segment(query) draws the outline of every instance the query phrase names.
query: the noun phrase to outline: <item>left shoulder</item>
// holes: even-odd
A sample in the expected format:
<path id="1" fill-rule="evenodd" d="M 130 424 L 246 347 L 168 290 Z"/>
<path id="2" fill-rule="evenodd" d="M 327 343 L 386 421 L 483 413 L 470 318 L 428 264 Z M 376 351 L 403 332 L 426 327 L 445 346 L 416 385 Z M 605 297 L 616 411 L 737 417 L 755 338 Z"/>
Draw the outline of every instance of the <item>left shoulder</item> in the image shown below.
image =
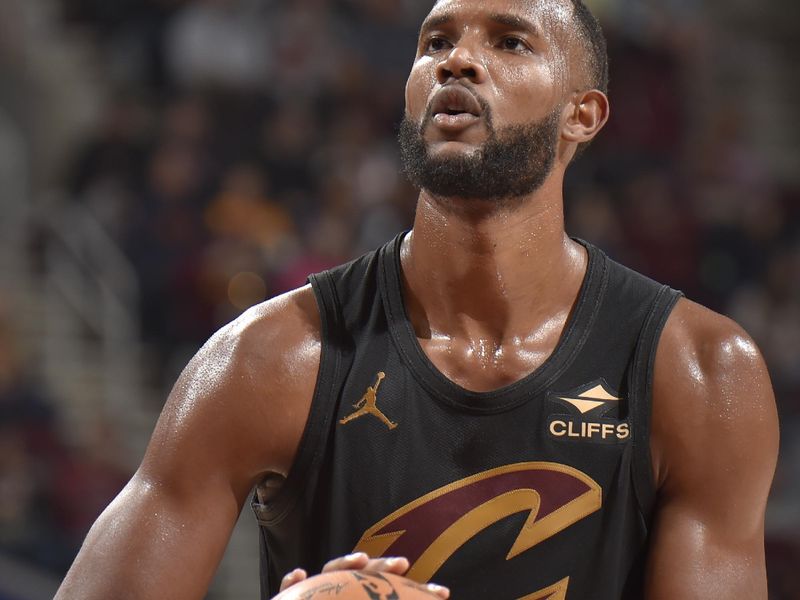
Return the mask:
<path id="1" fill-rule="evenodd" d="M 716 384 L 741 383 L 746 371 L 762 378 L 769 378 L 760 352 L 753 340 L 744 329 L 733 320 L 685 298 L 680 298 L 668 319 L 660 340 L 656 365 L 666 366 L 678 376 L 689 376 L 694 383 Z M 700 374 L 704 376 L 702 382 L 697 379 Z M 731 377 L 740 381 L 725 381 Z"/>
<path id="2" fill-rule="evenodd" d="M 735 322 L 682 298 L 669 315 L 656 352 L 653 380 L 651 432 L 650 443 L 658 495 L 649 545 L 644 597 L 650 600 L 679 598 L 688 600 L 741 598 L 768 599 L 764 550 L 764 513 L 777 459 L 778 431 L 775 402 L 765 364 L 754 342 Z"/>
<path id="3" fill-rule="evenodd" d="M 778 435 L 776 407 L 770 379 L 762 355 L 751 337 L 734 321 L 686 299 L 680 299 L 666 322 L 657 350 L 653 382 L 652 450 L 656 481 L 660 488 L 666 485 L 668 478 L 685 479 L 692 485 L 725 466 L 745 469 L 749 463 L 763 472 L 770 462 L 774 467 Z"/>

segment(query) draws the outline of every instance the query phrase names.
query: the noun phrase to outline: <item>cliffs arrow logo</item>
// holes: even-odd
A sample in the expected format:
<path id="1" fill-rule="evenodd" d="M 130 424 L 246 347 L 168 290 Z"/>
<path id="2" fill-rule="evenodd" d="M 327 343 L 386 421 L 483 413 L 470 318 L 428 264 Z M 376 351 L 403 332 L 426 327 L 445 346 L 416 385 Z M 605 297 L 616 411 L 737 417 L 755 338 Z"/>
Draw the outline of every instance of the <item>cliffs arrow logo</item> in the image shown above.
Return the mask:
<path id="1" fill-rule="evenodd" d="M 589 389 L 580 393 L 575 396 L 559 396 L 559 399 L 569 404 L 577 409 L 581 414 L 585 414 L 603 406 L 607 410 L 614 406 L 618 405 L 620 398 L 607 390 L 605 386 L 605 382 L 601 381 Z"/>
<path id="2" fill-rule="evenodd" d="M 608 444 L 622 443 L 630 438 L 631 430 L 627 420 L 620 419 L 621 410 L 620 405 L 623 399 L 614 392 L 602 378 L 568 393 L 553 393 L 548 396 L 552 400 L 570 407 L 570 413 L 551 414 L 547 419 L 548 434 L 561 441 L 584 441 Z"/>

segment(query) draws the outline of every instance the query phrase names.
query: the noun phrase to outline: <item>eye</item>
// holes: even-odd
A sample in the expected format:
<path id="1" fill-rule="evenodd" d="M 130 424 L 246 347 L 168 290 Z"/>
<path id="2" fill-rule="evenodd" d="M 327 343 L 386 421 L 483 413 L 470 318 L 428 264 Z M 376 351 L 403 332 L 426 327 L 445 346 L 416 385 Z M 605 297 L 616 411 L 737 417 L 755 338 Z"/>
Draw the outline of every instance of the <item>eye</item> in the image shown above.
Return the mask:
<path id="1" fill-rule="evenodd" d="M 448 49 L 451 45 L 447 40 L 441 37 L 433 37 L 427 41 L 425 48 L 425 52 L 433 52 L 433 53 Z"/>
<path id="2" fill-rule="evenodd" d="M 530 51 L 529 47 L 526 44 L 523 40 L 517 37 L 511 36 L 505 36 L 500 42 L 500 47 L 505 50 L 516 52 L 523 52 Z"/>

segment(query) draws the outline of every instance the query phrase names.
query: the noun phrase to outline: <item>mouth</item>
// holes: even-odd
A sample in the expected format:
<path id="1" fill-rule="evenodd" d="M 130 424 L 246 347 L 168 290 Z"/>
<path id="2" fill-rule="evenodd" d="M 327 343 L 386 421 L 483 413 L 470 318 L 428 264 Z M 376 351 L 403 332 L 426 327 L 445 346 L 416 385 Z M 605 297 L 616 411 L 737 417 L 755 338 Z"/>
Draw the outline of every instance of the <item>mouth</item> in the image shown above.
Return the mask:
<path id="1" fill-rule="evenodd" d="M 442 88 L 436 93 L 432 100 L 430 110 L 432 115 L 442 114 L 449 115 L 468 114 L 474 116 L 480 116 L 482 112 L 482 108 L 476 97 L 464 87 L 460 85 L 450 85 Z"/>
<path id="2" fill-rule="evenodd" d="M 483 112 L 482 106 L 478 100 L 472 93 L 462 86 L 453 84 L 441 88 L 432 99 L 429 111 L 432 117 L 432 121 L 437 127 L 447 130 L 458 130 L 466 128 L 479 120 Z"/>

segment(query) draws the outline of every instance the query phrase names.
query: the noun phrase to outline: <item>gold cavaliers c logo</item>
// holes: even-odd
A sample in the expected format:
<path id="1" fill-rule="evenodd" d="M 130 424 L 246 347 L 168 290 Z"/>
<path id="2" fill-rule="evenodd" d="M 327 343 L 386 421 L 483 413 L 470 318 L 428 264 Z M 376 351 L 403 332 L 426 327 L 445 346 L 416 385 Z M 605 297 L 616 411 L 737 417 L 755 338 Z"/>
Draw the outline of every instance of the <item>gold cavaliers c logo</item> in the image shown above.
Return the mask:
<path id="1" fill-rule="evenodd" d="M 506 560 L 512 559 L 598 510 L 602 501 L 602 490 L 597 483 L 581 471 L 561 464 L 546 462 L 525 462 L 492 469 L 444 486 L 402 507 L 368 529 L 355 547 L 355 551 L 363 551 L 373 557 L 388 555 L 406 557 L 412 564 L 406 576 L 419 582 L 428 582 L 440 567 L 463 545 L 481 531 L 504 518 L 520 512 L 529 512 L 528 517 L 506 556 Z M 522 600 L 560 600 L 565 598 L 568 582 L 567 577 L 549 587 L 527 595 Z"/>

